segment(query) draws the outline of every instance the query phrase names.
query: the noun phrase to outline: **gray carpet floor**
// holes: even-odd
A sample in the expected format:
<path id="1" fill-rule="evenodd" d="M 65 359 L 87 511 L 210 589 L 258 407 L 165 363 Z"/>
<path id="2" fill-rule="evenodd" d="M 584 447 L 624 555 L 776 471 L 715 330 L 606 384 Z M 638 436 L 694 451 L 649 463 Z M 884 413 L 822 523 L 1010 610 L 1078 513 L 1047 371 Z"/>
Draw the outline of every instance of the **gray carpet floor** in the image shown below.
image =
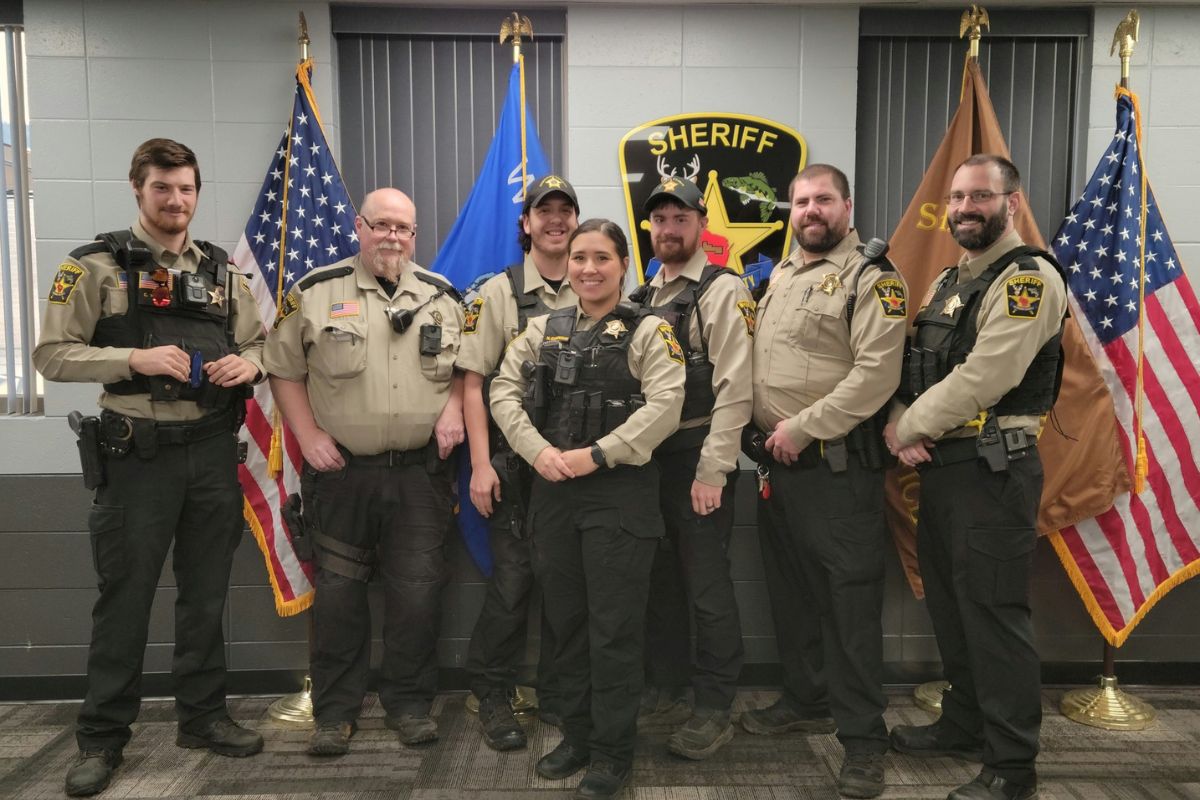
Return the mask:
<path id="1" fill-rule="evenodd" d="M 559 741 L 558 731 L 536 721 L 529 726 L 529 749 L 511 754 L 494 753 L 482 744 L 474 716 L 465 710 L 463 692 L 439 695 L 434 711 L 440 724 L 441 741 L 421 748 L 405 748 L 383 724 L 383 712 L 372 697 L 347 757 L 319 760 L 306 755 L 307 729 L 271 720 L 266 711 L 272 697 L 239 698 L 230 702 L 233 717 L 264 732 L 265 752 L 251 759 L 232 759 L 175 747 L 173 706 L 169 701 L 147 701 L 112 785 L 100 797 L 105 800 L 198 798 L 233 800 L 510 800 L 568 798 L 577 780 L 550 782 L 536 776 L 533 763 Z M 1057 712 L 1062 690 L 1043 692 L 1044 719 L 1040 760 L 1041 800 L 1200 799 L 1200 692 L 1194 687 L 1139 687 L 1130 691 L 1154 706 L 1159 718 L 1149 729 L 1137 732 L 1110 732 L 1073 723 Z M 651 727 L 639 735 L 633 785 L 625 794 L 627 800 L 833 800 L 842 751 L 834 735 L 761 737 L 739 732 L 732 742 L 711 760 L 695 763 L 671 757 L 664 748 L 668 729 Z M 78 703 L 0 704 L 0 797 L 27 800 L 63 797 L 63 776 L 77 753 L 72 730 Z M 949 758 L 921 759 L 890 753 L 886 758 L 888 786 L 883 796 L 891 800 L 939 798 L 978 773 L 978 765 Z M 926 723 L 931 717 L 915 705 L 909 690 L 892 690 L 887 724 Z M 742 691 L 734 711 L 765 705 L 775 699 L 772 692 Z"/>

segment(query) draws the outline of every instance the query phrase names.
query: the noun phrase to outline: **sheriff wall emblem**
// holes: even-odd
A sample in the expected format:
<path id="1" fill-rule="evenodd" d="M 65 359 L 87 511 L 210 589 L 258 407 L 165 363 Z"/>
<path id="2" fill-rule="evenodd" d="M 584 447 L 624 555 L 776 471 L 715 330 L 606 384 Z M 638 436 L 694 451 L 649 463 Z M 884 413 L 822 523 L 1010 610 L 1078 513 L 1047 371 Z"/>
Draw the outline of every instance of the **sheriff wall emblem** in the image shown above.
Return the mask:
<path id="1" fill-rule="evenodd" d="M 799 133 L 778 123 L 742 114 L 694 113 L 661 118 L 636 127 L 621 139 L 619 154 L 635 263 L 639 279 L 644 279 L 648 262 L 653 256 L 648 220 L 642 207 L 649 194 L 660 182 L 682 179 L 694 181 L 703 194 L 708 213 L 708 227 L 702 242 L 711 263 L 728 266 L 738 272 L 765 257 L 778 264 L 790 248 L 788 185 L 807 160 L 807 145 Z"/>

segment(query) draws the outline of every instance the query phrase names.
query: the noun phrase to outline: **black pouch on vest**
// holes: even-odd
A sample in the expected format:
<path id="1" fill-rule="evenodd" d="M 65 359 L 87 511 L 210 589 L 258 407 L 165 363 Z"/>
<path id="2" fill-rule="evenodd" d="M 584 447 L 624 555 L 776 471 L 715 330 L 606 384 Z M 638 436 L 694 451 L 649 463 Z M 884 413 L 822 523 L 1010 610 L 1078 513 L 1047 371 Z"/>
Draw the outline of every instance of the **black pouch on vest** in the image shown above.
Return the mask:
<path id="1" fill-rule="evenodd" d="M 579 355 L 576 351 L 563 349 L 558 356 L 554 378 L 556 384 L 567 386 L 573 386 L 577 383 L 579 367 Z"/>

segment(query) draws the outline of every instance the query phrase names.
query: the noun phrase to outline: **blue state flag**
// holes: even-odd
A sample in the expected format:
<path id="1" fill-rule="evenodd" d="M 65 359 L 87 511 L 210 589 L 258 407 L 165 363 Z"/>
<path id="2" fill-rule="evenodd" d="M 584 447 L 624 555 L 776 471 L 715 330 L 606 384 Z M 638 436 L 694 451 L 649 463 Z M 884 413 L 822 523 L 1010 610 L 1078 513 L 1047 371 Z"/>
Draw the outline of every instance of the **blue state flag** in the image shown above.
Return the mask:
<path id="1" fill-rule="evenodd" d="M 479 176 L 433 264 L 433 270 L 446 277 L 460 290 L 465 290 L 481 276 L 499 271 L 510 264 L 522 262 L 524 254 L 517 240 L 517 222 L 528 185 L 550 172 L 533 120 L 521 105 L 521 67 L 514 63 L 510 77 L 507 93 L 496 131 Z M 526 146 L 522 147 L 522 119 Z M 524 171 L 521 165 L 524 148 Z"/>
<path id="2" fill-rule="evenodd" d="M 537 134 L 536 126 L 522 102 L 522 65 L 513 64 L 506 97 L 494 137 L 479 176 L 431 268 L 465 291 L 483 277 L 523 260 L 524 254 L 517 240 L 517 224 L 527 188 L 533 181 L 551 173 Z M 458 525 L 468 552 L 483 574 L 490 577 L 493 569 L 488 524 L 471 503 L 469 489 L 471 475 L 470 458 L 465 456 L 470 443 L 464 443 L 460 457 Z"/>

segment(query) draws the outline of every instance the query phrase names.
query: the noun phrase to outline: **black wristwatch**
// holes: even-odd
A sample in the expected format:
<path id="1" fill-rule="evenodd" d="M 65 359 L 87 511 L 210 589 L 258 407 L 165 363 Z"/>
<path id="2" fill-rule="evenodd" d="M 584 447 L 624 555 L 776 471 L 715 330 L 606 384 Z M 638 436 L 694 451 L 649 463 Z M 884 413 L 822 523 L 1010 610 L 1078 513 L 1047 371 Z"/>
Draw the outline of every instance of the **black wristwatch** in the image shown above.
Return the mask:
<path id="1" fill-rule="evenodd" d="M 593 461 L 597 467 L 603 468 L 607 466 L 606 459 L 603 449 L 597 444 L 593 444 L 591 448 L 591 456 Z"/>

